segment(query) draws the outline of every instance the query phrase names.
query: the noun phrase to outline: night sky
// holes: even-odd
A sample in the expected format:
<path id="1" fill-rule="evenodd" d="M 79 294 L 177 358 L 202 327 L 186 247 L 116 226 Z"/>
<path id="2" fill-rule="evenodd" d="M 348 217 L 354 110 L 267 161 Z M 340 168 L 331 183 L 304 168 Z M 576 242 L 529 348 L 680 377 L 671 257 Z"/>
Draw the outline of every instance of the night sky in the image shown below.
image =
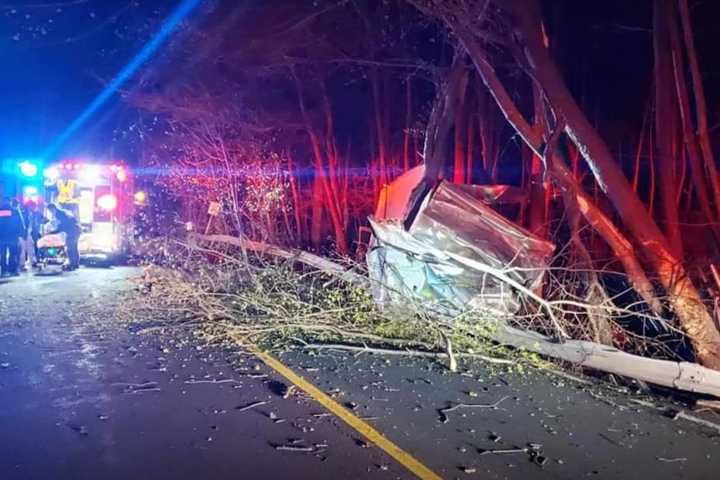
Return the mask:
<path id="1" fill-rule="evenodd" d="M 176 2 L 169 0 L 78 0 L 60 2 L 63 6 L 29 7 L 39 1 L 18 0 L 9 6 L 0 6 L 0 57 L 3 73 L 0 77 L 0 110 L 4 119 L 0 124 L 0 156 L 37 155 L 100 92 L 103 86 L 148 39 Z M 637 131 L 651 87 L 652 51 L 651 38 L 652 2 L 617 0 L 598 2 L 582 2 L 564 0 L 546 3 L 553 47 L 572 90 L 613 146 L 622 141 L 630 142 Z M 116 97 L 67 145 L 67 152 L 74 154 L 107 155 L 124 151 L 116 133 L 132 124 L 133 112 Z M 717 110 L 720 105 L 720 61 L 715 30 L 720 13 L 720 1 L 691 2 L 710 110 L 710 126 L 718 122 Z"/>
<path id="2" fill-rule="evenodd" d="M 166 15 L 175 2 L 170 0 L 95 0 L 63 2 L 66 6 L 34 8 L 26 6 L 37 2 L 19 0 L 11 6 L 1 6 L 10 2 L 0 2 L 0 61 L 3 73 L 0 77 L 0 110 L 4 118 L 0 125 L 0 156 L 34 156 L 43 150 L 102 89 L 104 84 L 116 73 L 147 40 L 157 27 L 160 19 Z M 116 96 L 83 131 L 68 143 L 68 150 L 73 153 L 108 155 L 111 146 L 112 130 L 122 126 L 128 115 Z"/>
<path id="3" fill-rule="evenodd" d="M 602 134 L 614 145 L 621 140 L 633 140 L 640 128 L 640 123 L 652 89 L 653 54 L 652 49 L 652 0 L 606 0 L 598 2 L 562 0 L 547 2 L 547 15 L 557 44 L 555 52 L 570 87 L 592 121 L 597 122 Z M 711 126 L 719 121 L 718 113 L 720 106 L 720 55 L 717 26 L 720 15 L 720 1 L 690 1 L 690 5 L 697 48 L 704 78 Z"/>

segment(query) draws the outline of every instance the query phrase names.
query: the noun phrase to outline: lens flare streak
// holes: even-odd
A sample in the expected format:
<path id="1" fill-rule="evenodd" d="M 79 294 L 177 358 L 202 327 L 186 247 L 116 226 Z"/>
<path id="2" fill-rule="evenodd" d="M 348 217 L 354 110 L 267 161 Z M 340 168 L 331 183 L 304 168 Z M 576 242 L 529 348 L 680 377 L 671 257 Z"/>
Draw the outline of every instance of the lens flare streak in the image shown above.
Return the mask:
<path id="1" fill-rule="evenodd" d="M 183 0 L 163 23 L 160 29 L 154 36 L 130 61 L 103 90 L 70 124 L 55 140 L 46 151 L 44 155 L 46 159 L 54 156 L 71 136 L 81 128 L 139 69 L 167 40 L 180 24 L 203 0 Z"/>

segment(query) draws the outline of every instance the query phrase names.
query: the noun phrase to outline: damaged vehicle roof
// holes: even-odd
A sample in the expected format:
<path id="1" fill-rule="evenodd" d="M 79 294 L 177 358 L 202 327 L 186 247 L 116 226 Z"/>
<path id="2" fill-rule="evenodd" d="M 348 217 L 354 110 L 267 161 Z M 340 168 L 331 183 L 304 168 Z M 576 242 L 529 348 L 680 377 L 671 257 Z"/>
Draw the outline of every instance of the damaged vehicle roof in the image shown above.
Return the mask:
<path id="1" fill-rule="evenodd" d="M 404 229 L 402 214 L 406 209 L 412 189 L 421 181 L 423 171 L 419 168 L 408 172 L 387 186 L 381 195 L 376 215 L 370 219 L 374 237 L 367 258 L 375 299 L 381 307 L 404 306 L 410 301 L 443 317 L 455 317 L 470 309 L 481 310 L 504 315 L 516 312 L 519 307 L 518 300 L 508 285 L 482 270 L 472 267 L 476 262 L 503 273 L 529 289 L 538 288 L 555 248 L 553 244 L 534 235 L 491 208 L 490 203 L 513 201 L 514 189 L 505 185 L 491 186 L 459 185 L 443 181 L 427 193 L 408 229 Z"/>

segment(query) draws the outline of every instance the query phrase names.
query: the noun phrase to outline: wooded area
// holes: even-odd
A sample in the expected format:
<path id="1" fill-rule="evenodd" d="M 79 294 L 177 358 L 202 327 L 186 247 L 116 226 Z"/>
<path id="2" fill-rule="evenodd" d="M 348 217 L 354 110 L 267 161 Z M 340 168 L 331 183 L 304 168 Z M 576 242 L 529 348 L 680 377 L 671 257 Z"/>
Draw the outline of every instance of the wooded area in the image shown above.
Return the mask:
<path id="1" fill-rule="evenodd" d="M 443 179 L 459 184 L 512 185 L 526 194 L 519 206 L 500 210 L 510 219 L 558 247 L 541 294 L 546 301 L 575 302 L 561 312 L 564 328 L 573 339 L 594 341 L 643 355 L 695 361 L 720 371 L 719 279 L 715 266 L 720 236 L 720 186 L 702 74 L 694 40 L 692 12 L 686 0 L 649 2 L 653 66 L 640 128 L 625 134 L 634 138 L 632 159 L 618 155 L 569 85 L 565 67 L 557 60 L 554 30 L 541 0 L 366 1 L 317 3 L 283 8 L 272 3 L 245 7 L 222 6 L 202 27 L 189 25 L 161 69 L 149 72 L 125 97 L 139 110 L 144 168 L 168 172 L 156 178 L 182 205 L 182 221 L 190 221 L 206 234 L 245 236 L 258 242 L 362 258 L 368 243 L 367 217 L 372 213 L 383 186 L 418 164 L 425 163 L 423 182 L 414 193 L 408 211 Z M 208 201 L 222 202 L 223 213 L 217 218 L 207 216 Z M 554 337 L 553 325 L 521 325 Z M 194 48 L 201 37 L 203 49 Z"/>

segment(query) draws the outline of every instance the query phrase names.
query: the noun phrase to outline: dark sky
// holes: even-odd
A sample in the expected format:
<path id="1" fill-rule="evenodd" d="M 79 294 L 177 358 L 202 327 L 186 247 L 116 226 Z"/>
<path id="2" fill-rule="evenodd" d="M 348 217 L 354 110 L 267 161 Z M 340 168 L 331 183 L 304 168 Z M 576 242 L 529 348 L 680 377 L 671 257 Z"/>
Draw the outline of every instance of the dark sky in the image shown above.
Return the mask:
<path id="1" fill-rule="evenodd" d="M 0 156 L 37 155 L 102 90 L 103 86 L 155 32 L 160 22 L 177 2 L 170 0 L 0 0 L 0 113 Z M 597 121 L 606 137 L 617 140 L 635 133 L 650 89 L 652 61 L 651 36 L 652 0 L 608 0 L 598 1 L 552 0 L 548 5 L 548 19 L 561 64 L 571 87 L 586 108 L 592 120 Z M 720 49 L 717 41 L 716 26 L 720 16 L 720 1 L 691 1 L 702 65 L 706 80 L 713 125 L 720 102 Z M 113 131 L 130 123 L 132 112 L 115 97 L 68 145 L 69 152 L 105 155 L 111 152 Z"/>
<path id="2" fill-rule="evenodd" d="M 553 36 L 557 43 L 557 54 L 569 85 L 592 121 L 598 124 L 604 136 L 609 139 L 613 148 L 621 140 L 635 140 L 652 87 L 653 52 L 652 47 L 653 0 L 609 0 L 597 1 L 551 0 L 546 3 L 548 20 L 555 32 Z M 696 40 L 708 101 L 711 124 L 719 120 L 717 114 L 720 109 L 720 55 L 718 23 L 720 19 L 720 0 L 689 0 Z"/>
<path id="3" fill-rule="evenodd" d="M 54 2 L 46 0 L 7 0 L 0 2 L 0 60 L 2 74 L 0 78 L 0 116 L 0 156 L 31 156 L 39 153 L 81 112 L 151 35 L 175 3 L 169 0 L 67 0 Z M 68 148 L 75 153 L 105 154 L 109 148 L 109 133 L 123 115 L 117 115 L 122 107 L 116 96 L 83 131 L 69 142 Z"/>

